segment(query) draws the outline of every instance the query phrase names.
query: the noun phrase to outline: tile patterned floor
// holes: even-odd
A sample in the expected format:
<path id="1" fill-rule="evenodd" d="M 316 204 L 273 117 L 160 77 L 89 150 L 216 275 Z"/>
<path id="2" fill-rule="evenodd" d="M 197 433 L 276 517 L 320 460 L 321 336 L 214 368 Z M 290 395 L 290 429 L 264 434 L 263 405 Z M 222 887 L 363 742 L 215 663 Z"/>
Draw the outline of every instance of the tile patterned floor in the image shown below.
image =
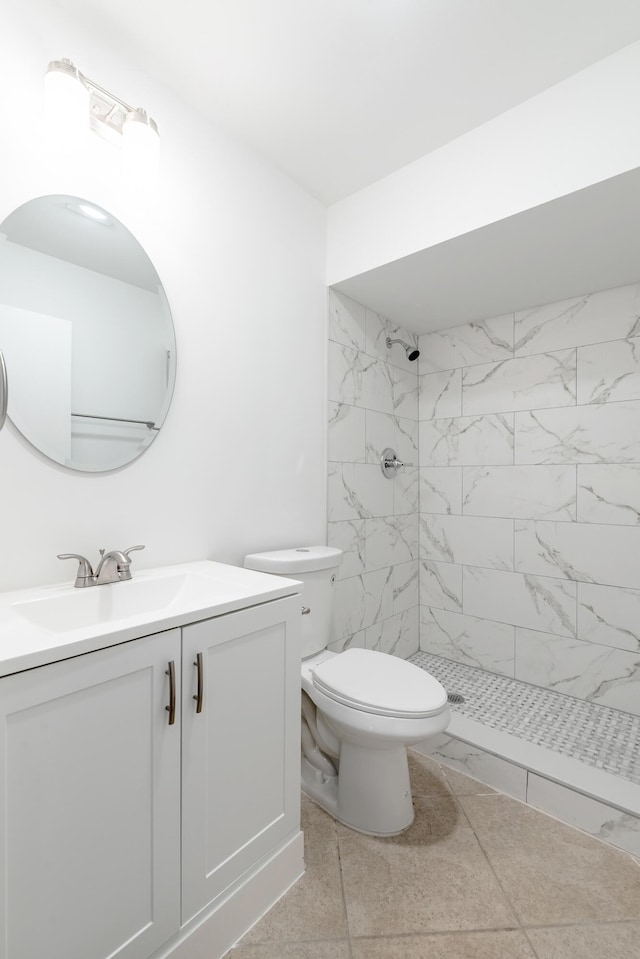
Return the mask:
<path id="1" fill-rule="evenodd" d="M 307 868 L 306 874 L 228 955 L 228 959 L 624 959 L 640 955 L 640 863 L 631 857 L 425 757 L 410 754 L 416 821 L 400 838 L 380 839 L 364 836 L 336 823 L 311 801 L 303 799 L 302 812 Z"/>
<path id="2" fill-rule="evenodd" d="M 450 707 L 456 712 L 535 744 L 577 759 L 592 766 L 640 785 L 640 717 L 598 704 L 584 701 L 559 693 L 420 651 L 410 657 L 409 661 L 428 671 L 442 683 L 449 693 L 455 691 L 464 695 L 465 703 Z"/>

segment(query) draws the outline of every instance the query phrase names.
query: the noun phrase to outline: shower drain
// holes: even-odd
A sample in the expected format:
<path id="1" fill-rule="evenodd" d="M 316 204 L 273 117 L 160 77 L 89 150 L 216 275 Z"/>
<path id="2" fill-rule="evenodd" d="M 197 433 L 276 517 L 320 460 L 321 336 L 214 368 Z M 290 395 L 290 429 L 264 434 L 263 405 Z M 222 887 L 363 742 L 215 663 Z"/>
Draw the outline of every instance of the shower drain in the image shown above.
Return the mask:
<path id="1" fill-rule="evenodd" d="M 447 695 L 447 699 L 449 703 L 456 704 L 461 704 L 465 702 L 465 699 L 463 695 L 457 692 L 449 692 Z"/>

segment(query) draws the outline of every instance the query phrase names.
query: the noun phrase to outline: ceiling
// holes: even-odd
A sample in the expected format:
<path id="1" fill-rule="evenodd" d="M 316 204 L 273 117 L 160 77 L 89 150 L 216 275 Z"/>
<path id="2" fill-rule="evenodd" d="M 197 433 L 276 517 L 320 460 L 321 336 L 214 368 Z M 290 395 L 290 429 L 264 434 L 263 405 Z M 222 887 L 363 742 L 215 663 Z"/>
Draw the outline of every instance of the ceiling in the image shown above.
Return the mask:
<path id="1" fill-rule="evenodd" d="M 639 0 L 132 0 L 51 0 L 65 18 L 70 16 L 158 82 L 276 166 L 327 206 L 386 176 L 640 38 Z M 339 290 L 418 333 L 443 328 L 639 280 L 640 266 L 634 256 L 636 225 L 640 220 L 640 175 L 633 171 L 337 284 Z M 163 129 L 161 110 L 151 102 L 145 105 Z M 78 65 L 91 75 L 91 64 Z"/>
<path id="2" fill-rule="evenodd" d="M 633 0 L 223 0 L 53 0 L 63 13 L 89 26 L 95 34 L 270 161 L 327 205 L 372 183 L 640 38 L 640 2 Z M 162 117 L 151 102 L 147 108 L 162 127 Z M 91 64 L 78 64 L 91 76 Z"/>
<path id="3" fill-rule="evenodd" d="M 636 169 L 466 234 L 336 284 L 332 287 L 419 334 L 480 320 L 605 289 L 640 281 L 637 235 L 640 221 L 640 169 Z"/>

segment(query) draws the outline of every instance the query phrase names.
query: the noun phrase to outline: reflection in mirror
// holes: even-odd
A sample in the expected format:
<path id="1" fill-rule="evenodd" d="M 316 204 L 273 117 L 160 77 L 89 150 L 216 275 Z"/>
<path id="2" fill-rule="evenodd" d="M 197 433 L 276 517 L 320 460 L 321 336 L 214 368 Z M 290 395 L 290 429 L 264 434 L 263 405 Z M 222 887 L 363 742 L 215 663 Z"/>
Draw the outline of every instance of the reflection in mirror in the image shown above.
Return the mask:
<path id="1" fill-rule="evenodd" d="M 9 215 L 0 226 L 0 349 L 4 354 L 10 382 L 8 417 L 30 443 L 54 461 L 77 470 L 102 471 L 118 468 L 139 456 L 155 439 L 168 411 L 175 377 L 175 338 L 170 310 L 159 277 L 141 245 L 115 217 L 85 200 L 56 194 L 31 200 Z"/>

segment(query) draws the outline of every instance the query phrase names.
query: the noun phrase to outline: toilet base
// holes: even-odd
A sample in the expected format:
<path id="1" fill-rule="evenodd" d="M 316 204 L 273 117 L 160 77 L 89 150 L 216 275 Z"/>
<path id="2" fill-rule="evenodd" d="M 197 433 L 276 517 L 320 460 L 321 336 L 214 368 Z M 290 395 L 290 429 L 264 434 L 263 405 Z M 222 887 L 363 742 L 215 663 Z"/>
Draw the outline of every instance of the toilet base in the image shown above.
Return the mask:
<path id="1" fill-rule="evenodd" d="M 327 776 L 321 773 L 302 756 L 302 790 L 337 820 L 358 832 L 381 837 L 399 835 L 412 825 L 414 818 L 406 748 L 395 746 L 385 749 L 373 749 L 342 742 L 338 776 Z"/>

